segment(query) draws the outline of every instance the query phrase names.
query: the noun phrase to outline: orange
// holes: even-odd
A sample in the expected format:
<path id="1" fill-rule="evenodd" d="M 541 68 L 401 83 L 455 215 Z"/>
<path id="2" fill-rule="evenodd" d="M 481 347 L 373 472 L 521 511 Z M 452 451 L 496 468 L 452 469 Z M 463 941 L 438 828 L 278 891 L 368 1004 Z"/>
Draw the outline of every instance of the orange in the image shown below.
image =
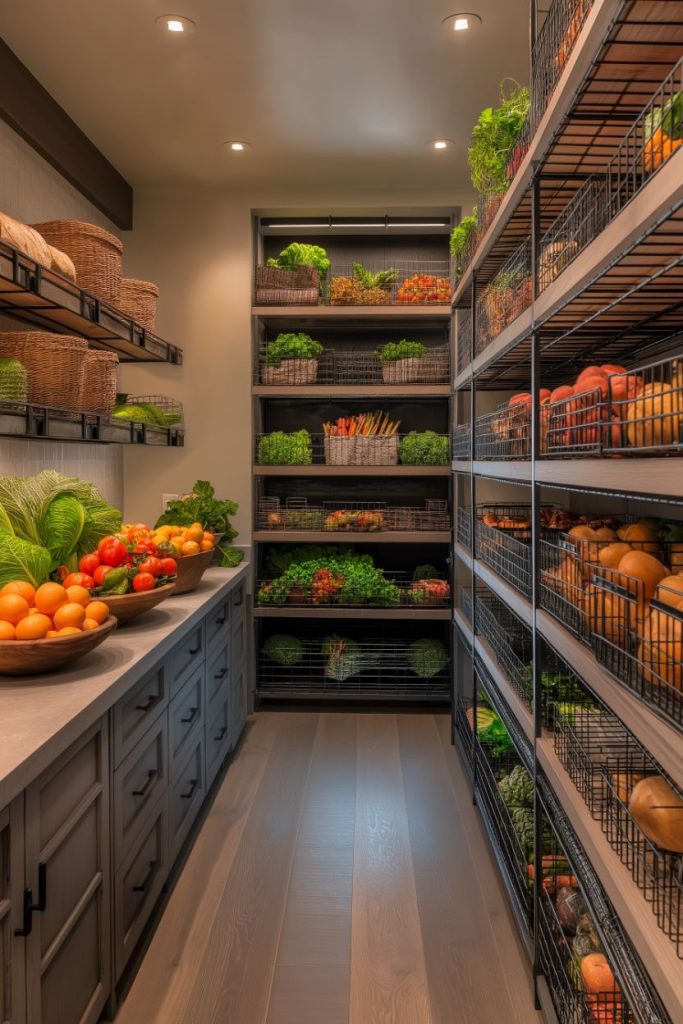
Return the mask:
<path id="1" fill-rule="evenodd" d="M 0 593 L 4 594 L 9 593 L 16 593 L 23 597 L 30 606 L 34 603 L 35 589 L 32 584 L 26 581 L 17 580 L 8 583 L 1 589 Z"/>
<path id="2" fill-rule="evenodd" d="M 42 613 L 53 616 L 59 607 L 68 602 L 68 595 L 66 589 L 57 583 L 52 582 L 48 582 L 41 585 L 37 590 L 35 596 L 35 605 Z"/>
<path id="3" fill-rule="evenodd" d="M 15 639 L 15 629 L 14 625 L 4 620 L 0 620 L 0 641 L 12 640 Z"/>
<path id="4" fill-rule="evenodd" d="M 75 602 L 68 602 L 60 607 L 55 613 L 54 618 L 54 626 L 59 630 L 71 626 L 80 628 L 86 617 L 85 609 L 82 605 Z"/>
<path id="5" fill-rule="evenodd" d="M 40 613 L 26 617 L 17 624 L 16 629 L 16 640 L 35 640 L 45 638 L 52 627 L 52 623 L 49 617 Z"/>
<path id="6" fill-rule="evenodd" d="M 210 551 L 214 550 L 214 545 L 213 541 L 207 541 L 205 538 L 200 544 L 200 550 L 203 552 Z"/>
<path id="7" fill-rule="evenodd" d="M 29 611 L 29 604 L 22 596 L 16 593 L 0 594 L 0 619 L 15 624 L 28 615 Z"/>
<path id="8" fill-rule="evenodd" d="M 72 603 L 76 603 L 86 607 L 89 602 L 90 604 L 91 597 L 90 592 L 85 588 L 79 585 L 74 585 L 67 588 L 68 601 Z"/>
<path id="9" fill-rule="evenodd" d="M 109 607 L 104 601 L 91 601 L 85 608 L 87 619 L 93 620 L 99 624 L 101 624 L 105 622 L 109 615 Z"/>
<path id="10" fill-rule="evenodd" d="M 204 531 L 203 536 L 203 541 L 208 542 L 213 546 L 215 542 L 215 538 L 214 534 L 208 531 Z"/>
<path id="11" fill-rule="evenodd" d="M 181 551 L 181 555 L 186 556 L 193 555 L 199 553 L 200 549 L 199 543 L 195 540 L 187 540 L 182 546 Z"/>
<path id="12" fill-rule="evenodd" d="M 82 630 L 85 631 L 93 630 L 99 628 L 100 623 L 93 619 L 86 617 L 84 621 L 82 626 Z"/>
<path id="13" fill-rule="evenodd" d="M 81 629 L 78 627 L 69 625 L 61 628 L 57 631 L 57 636 L 75 635 L 81 633 Z"/>
<path id="14" fill-rule="evenodd" d="M 57 630 L 51 629 L 46 634 L 47 638 L 53 638 L 58 636 L 59 634 Z"/>
<path id="15" fill-rule="evenodd" d="M 191 542 L 196 542 L 198 543 L 202 541 L 204 537 L 204 531 L 200 524 L 195 524 L 186 531 L 186 541 Z"/>
<path id="16" fill-rule="evenodd" d="M 173 538 L 177 536 L 182 532 L 182 528 L 175 526 L 168 526 L 167 529 L 169 538 Z"/>
<path id="17" fill-rule="evenodd" d="M 176 553 L 180 553 L 182 549 L 184 541 L 180 537 L 174 536 L 170 542 Z"/>

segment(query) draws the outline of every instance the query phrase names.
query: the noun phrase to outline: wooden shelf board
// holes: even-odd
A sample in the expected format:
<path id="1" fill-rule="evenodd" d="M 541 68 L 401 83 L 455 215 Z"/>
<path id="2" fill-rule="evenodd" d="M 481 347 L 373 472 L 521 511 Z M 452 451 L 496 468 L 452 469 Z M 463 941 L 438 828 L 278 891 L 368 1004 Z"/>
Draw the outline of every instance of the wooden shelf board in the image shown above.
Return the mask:
<path id="1" fill-rule="evenodd" d="M 299 701 L 353 704 L 398 703 L 412 705 L 426 703 L 446 706 L 449 702 L 449 694 L 385 692 L 375 692 L 350 689 L 348 693 L 326 692 L 322 684 L 320 689 L 313 688 L 287 692 L 285 687 L 281 690 L 275 687 L 257 686 L 256 695 L 258 699 L 286 703 L 295 703 Z"/>
<path id="2" fill-rule="evenodd" d="M 252 392 L 255 397 L 270 398 L 288 398 L 292 397 L 309 398 L 353 398 L 370 397 L 375 398 L 402 397 L 449 398 L 451 394 L 451 386 L 447 384 L 380 385 L 339 385 L 279 386 L 253 385 Z"/>
<path id="3" fill-rule="evenodd" d="M 268 607 L 255 607 L 253 613 L 256 618 L 298 618 L 333 619 L 396 620 L 437 621 L 450 620 L 452 613 L 451 608 L 384 608 L 362 607 L 356 608 L 293 606 L 272 606 Z"/>
<path id="4" fill-rule="evenodd" d="M 537 755 L 539 763 L 564 810 L 629 937 L 673 1021 L 683 1021 L 683 964 L 676 954 L 675 946 L 658 926 L 650 905 L 636 885 L 629 871 L 607 841 L 598 823 L 592 818 L 586 805 L 554 752 L 552 739 L 537 740 Z"/>
<path id="5" fill-rule="evenodd" d="M 302 466 L 253 466 L 253 476 L 295 476 L 304 478 L 317 476 L 346 477 L 450 477 L 452 470 L 449 466 L 335 466 L 317 464 Z"/>
<path id="6" fill-rule="evenodd" d="M 677 471 L 676 456 L 644 458 L 640 457 L 606 458 L 541 459 L 536 462 L 535 472 L 536 482 L 544 485 L 610 493 L 623 493 L 629 496 L 640 496 L 668 501 L 683 499 L 683 474 Z M 472 472 L 478 477 L 531 484 L 532 464 L 530 460 L 453 460 L 452 467 L 454 472 L 468 474 Z"/>
<path id="7" fill-rule="evenodd" d="M 426 544 L 449 544 L 451 540 L 451 531 L 389 531 L 369 532 L 333 531 L 304 531 L 256 530 L 253 535 L 253 541 L 268 543 L 331 543 L 348 544 L 369 543 Z"/>
<path id="8" fill-rule="evenodd" d="M 319 322 L 338 323 L 344 322 L 383 319 L 387 321 L 401 322 L 418 320 L 438 322 L 448 321 L 451 315 L 451 304 L 417 305 L 356 306 L 252 306 L 252 315 L 257 318 L 275 321 Z"/>
<path id="9" fill-rule="evenodd" d="M 473 462 L 466 460 L 454 460 L 452 466 L 454 472 L 469 474 L 473 472 L 477 476 L 514 482 L 531 483 L 531 462 L 526 460 L 497 460 L 493 461 L 477 460 Z"/>
<path id="10" fill-rule="evenodd" d="M 464 615 L 461 608 L 455 608 L 453 615 L 453 620 L 467 642 L 471 645 L 473 640 L 473 633 L 471 625 Z"/>

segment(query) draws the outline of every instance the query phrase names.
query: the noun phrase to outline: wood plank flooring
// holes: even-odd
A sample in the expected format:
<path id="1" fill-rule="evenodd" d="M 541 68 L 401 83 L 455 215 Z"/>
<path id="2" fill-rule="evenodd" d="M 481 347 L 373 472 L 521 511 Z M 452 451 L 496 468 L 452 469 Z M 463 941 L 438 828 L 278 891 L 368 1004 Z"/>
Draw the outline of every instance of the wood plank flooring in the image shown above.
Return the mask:
<path id="1" fill-rule="evenodd" d="M 238 754 L 226 775 L 167 906 L 138 973 L 116 1019 L 116 1024 L 499 1024 L 536 1024 L 527 959 L 521 950 L 456 751 L 450 745 L 447 716 L 262 713 L 252 718 Z"/>

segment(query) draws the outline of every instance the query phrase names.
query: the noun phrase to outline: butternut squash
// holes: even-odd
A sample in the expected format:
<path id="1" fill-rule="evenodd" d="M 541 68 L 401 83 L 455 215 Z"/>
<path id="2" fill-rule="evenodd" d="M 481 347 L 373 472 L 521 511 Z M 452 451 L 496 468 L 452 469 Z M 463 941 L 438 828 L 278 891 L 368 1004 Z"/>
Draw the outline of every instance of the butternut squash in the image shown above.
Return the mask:
<path id="1" fill-rule="evenodd" d="M 674 614 L 683 608 L 683 601 L 670 613 L 653 609 L 650 614 L 643 619 L 643 636 L 638 649 L 638 657 L 643 665 L 643 678 L 645 682 L 657 686 L 670 686 L 679 691 L 683 689 L 683 621 Z"/>
<path id="2" fill-rule="evenodd" d="M 649 776 L 634 786 L 629 802 L 629 811 L 641 830 L 649 840 L 662 849 L 683 854 L 683 800 L 669 785 L 662 776 Z"/>
<path id="3" fill-rule="evenodd" d="M 604 993 L 614 993 L 619 991 L 619 987 L 611 968 L 603 953 L 591 953 L 581 959 L 580 969 L 582 982 L 586 992 L 593 994 Z"/>

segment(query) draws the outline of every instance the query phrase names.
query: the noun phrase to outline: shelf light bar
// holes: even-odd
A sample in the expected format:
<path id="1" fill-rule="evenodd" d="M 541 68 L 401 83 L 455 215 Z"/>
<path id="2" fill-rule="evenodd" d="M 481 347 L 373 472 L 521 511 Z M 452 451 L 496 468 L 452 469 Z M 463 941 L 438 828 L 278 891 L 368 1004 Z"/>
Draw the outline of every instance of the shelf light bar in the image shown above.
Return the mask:
<path id="1" fill-rule="evenodd" d="M 396 222 L 392 223 L 380 222 L 364 222 L 360 223 L 334 222 L 326 221 L 318 223 L 281 223 L 263 222 L 263 227 L 292 230 L 297 229 L 320 229 L 329 230 L 337 228 L 369 228 L 384 229 L 407 228 L 445 228 L 450 226 L 450 220 L 437 220 L 439 221 L 411 222 Z"/>

